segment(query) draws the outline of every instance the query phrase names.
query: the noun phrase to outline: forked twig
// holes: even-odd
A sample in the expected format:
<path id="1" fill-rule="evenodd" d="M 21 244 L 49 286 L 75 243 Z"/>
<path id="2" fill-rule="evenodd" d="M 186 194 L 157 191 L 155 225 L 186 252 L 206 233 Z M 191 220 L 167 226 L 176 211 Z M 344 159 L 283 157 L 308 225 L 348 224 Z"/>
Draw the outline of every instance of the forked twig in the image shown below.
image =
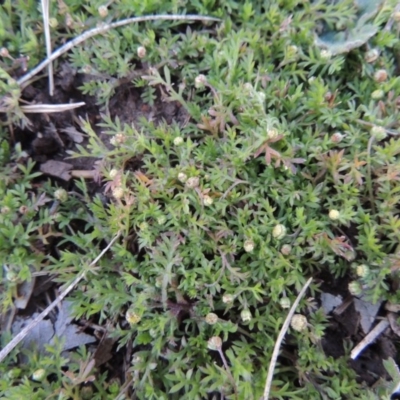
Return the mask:
<path id="1" fill-rule="evenodd" d="M 84 32 L 80 35 L 65 44 L 56 50 L 47 58 L 26 74 L 17 80 L 18 85 L 22 85 L 60 56 L 71 49 L 89 38 L 105 32 L 109 30 L 133 23 L 158 20 L 165 20 L 204 21 L 212 21 L 217 22 L 221 20 L 219 18 L 194 15 L 152 15 L 148 16 L 134 17 L 111 23 L 102 25 Z"/>
<path id="2" fill-rule="evenodd" d="M 279 353 L 281 344 L 288 328 L 290 324 L 292 318 L 301 299 L 304 295 L 307 289 L 312 281 L 311 277 L 306 283 L 298 295 L 289 312 L 281 329 L 275 344 L 273 352 L 271 357 L 271 361 L 269 367 L 266 380 L 265 388 L 263 396 L 263 400 L 268 400 L 273 377 L 273 374 Z"/>
<path id="3" fill-rule="evenodd" d="M 2 362 L 7 355 L 25 338 L 31 329 L 32 329 L 52 311 L 74 288 L 80 281 L 84 276 L 87 271 L 85 270 L 80 273 L 68 287 L 40 314 L 32 321 L 16 336 L 0 351 L 0 362 Z M 120 235 L 120 231 L 116 235 L 107 246 L 89 265 L 89 267 L 94 266 L 110 248 Z"/>

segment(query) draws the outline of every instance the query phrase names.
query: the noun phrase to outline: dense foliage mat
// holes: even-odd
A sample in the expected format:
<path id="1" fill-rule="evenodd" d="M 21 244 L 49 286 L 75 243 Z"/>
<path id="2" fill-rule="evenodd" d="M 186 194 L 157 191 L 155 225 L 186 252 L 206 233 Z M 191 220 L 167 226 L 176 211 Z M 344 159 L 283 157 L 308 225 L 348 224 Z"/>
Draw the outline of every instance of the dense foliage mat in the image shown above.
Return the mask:
<path id="1" fill-rule="evenodd" d="M 147 22 L 110 31 L 73 49 L 56 71 L 56 99 L 86 100 L 87 108 L 65 117 L 34 118 L 21 112 L 16 81 L 25 61 L 30 69 L 44 56 L 40 9 L 35 1 L 5 2 L 0 6 L 0 38 L 3 43 L 2 90 L 7 122 L 1 133 L 0 172 L 0 255 L 3 277 L 0 296 L 1 314 L 12 309 L 20 284 L 47 273 L 57 285 L 68 283 L 86 267 L 85 278 L 70 297 L 75 319 L 101 328 L 105 338 L 114 339 L 114 359 L 126 361 L 95 367 L 88 347 L 61 355 L 62 345 L 50 346 L 47 353 L 16 349 L 0 366 L 0 399 L 84 398 L 99 399 L 258 399 L 262 396 L 273 347 L 287 311 L 309 277 L 315 278 L 308 295 L 297 308 L 306 323 L 291 327 L 276 366 L 271 399 L 384 399 L 392 394 L 383 379 L 370 389 L 350 366 L 349 353 L 355 343 L 351 337 L 342 338 L 340 356 L 333 356 L 321 345 L 326 329 L 335 329 L 319 304 L 320 284 L 341 279 L 340 293 L 361 296 L 372 303 L 382 301 L 399 304 L 399 138 L 400 82 L 398 75 L 400 15 L 393 0 L 380 3 L 344 1 L 171 1 L 117 1 L 106 6 L 97 1 L 57 1 L 51 7 L 54 47 L 99 22 L 155 13 L 191 13 L 220 17 L 220 23 Z M 74 162 L 84 157 L 92 161 L 95 181 L 54 179 L 39 173 L 37 166 L 51 158 Z M 60 131 L 74 125 L 86 137 L 80 145 L 61 137 L 64 147 L 39 157 L 32 127 L 43 127 L 46 122 Z M 87 266 L 118 232 L 121 238 L 94 268 Z M 26 87 L 26 98 L 32 100 L 29 89 L 47 92 L 45 78 Z M 2 344 L 9 342 L 12 333 L 2 332 Z M 21 353 L 28 354 L 29 363 L 18 362 Z M 67 68 L 73 79 L 66 85 Z"/>

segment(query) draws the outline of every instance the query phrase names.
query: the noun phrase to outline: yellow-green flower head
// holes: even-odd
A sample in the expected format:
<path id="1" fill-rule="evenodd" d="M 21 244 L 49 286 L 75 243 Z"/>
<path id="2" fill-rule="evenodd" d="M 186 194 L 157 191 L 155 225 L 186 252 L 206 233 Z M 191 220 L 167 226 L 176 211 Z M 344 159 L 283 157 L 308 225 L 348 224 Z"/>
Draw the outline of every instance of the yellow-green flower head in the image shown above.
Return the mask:
<path id="1" fill-rule="evenodd" d="M 244 250 L 247 252 L 252 252 L 254 249 L 255 245 L 253 240 L 249 239 L 244 242 Z"/>
<path id="2" fill-rule="evenodd" d="M 283 239 L 286 235 L 286 233 L 287 231 L 285 226 L 281 224 L 277 224 L 274 228 L 272 234 L 274 238 L 279 240 Z"/>
<path id="3" fill-rule="evenodd" d="M 222 341 L 220 337 L 216 336 L 214 336 L 209 339 L 207 343 L 207 347 L 211 350 L 212 350 L 216 351 L 221 349 L 222 347 Z"/>
<path id="4" fill-rule="evenodd" d="M 216 324 L 218 321 L 218 316 L 214 313 L 208 313 L 205 318 L 205 320 L 207 324 L 212 325 Z"/>
<path id="5" fill-rule="evenodd" d="M 290 324 L 293 329 L 300 332 L 307 328 L 307 319 L 304 315 L 300 314 L 295 314 L 292 319 Z"/>
<path id="6" fill-rule="evenodd" d="M 338 211 L 339 210 L 333 209 L 329 211 L 329 218 L 332 220 L 338 220 L 340 217 L 340 212 Z"/>
<path id="7" fill-rule="evenodd" d="M 246 322 L 251 321 L 252 317 L 252 316 L 251 312 L 247 309 L 243 309 L 245 310 L 242 310 L 240 315 L 243 322 Z"/>
<path id="8" fill-rule="evenodd" d="M 141 316 L 136 313 L 135 310 L 131 309 L 128 309 L 125 315 L 125 318 L 126 320 L 131 326 L 136 324 L 141 321 Z"/>

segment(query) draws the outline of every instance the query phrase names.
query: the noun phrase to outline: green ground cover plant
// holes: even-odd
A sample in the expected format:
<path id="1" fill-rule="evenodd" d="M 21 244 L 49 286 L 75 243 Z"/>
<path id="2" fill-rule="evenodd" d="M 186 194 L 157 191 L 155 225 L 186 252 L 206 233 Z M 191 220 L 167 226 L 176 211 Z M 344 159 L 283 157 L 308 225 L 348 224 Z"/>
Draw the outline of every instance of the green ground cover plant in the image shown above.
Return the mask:
<path id="1" fill-rule="evenodd" d="M 20 366 L 17 347 L 0 365 L 0 399 L 62 399 L 261 399 L 273 347 L 289 307 L 310 276 L 316 278 L 296 311 L 306 318 L 301 326 L 292 325 L 275 371 L 271 399 L 390 399 L 391 389 L 383 380 L 371 389 L 358 378 L 348 361 L 352 340 L 345 341 L 343 357 L 328 356 L 321 344 L 330 321 L 316 301 L 323 276 L 349 277 L 350 283 L 346 291 L 374 302 L 381 300 L 399 305 L 398 281 L 400 224 L 399 215 L 399 139 L 400 81 L 398 75 L 400 14 L 394 1 L 356 3 L 352 1 L 173 1 L 160 3 L 153 0 L 108 2 L 61 0 L 50 5 L 54 47 L 103 21 L 113 21 L 136 15 L 187 13 L 219 17 L 222 22 L 189 24 L 176 21 L 147 22 L 109 31 L 76 47 L 64 58 L 84 78 L 78 88 L 81 94 L 95 98 L 100 117 L 97 123 L 83 116 L 79 121 L 87 139 L 66 154 L 73 159 L 84 157 L 96 158 L 97 187 L 81 178 L 66 188 L 37 172 L 31 158 L 13 141 L 11 128 L 2 127 L 0 155 L 0 205 L 1 314 L 12 309 L 17 285 L 41 274 L 49 274 L 58 285 L 66 285 L 86 267 L 86 276 L 70 296 L 75 319 L 95 320 L 116 341 L 120 352 L 130 348 L 131 356 L 124 379 L 111 379 L 111 372 L 92 366 L 90 353 L 84 347 L 63 356 L 58 346 L 49 346 L 47 355 L 28 352 L 29 362 Z M 4 47 L 1 65 L 4 121 L 26 125 L 14 79 L 22 63 L 32 69 L 44 56 L 40 8 L 35 1 L 13 2 L 6 0 L 0 7 L 0 37 Z M 129 122 L 112 109 L 113 99 L 127 87 L 138 92 L 146 105 L 177 104 L 185 117 L 170 123 L 142 118 Z M 94 267 L 87 266 L 117 233 L 120 238 Z M 10 339 L 10 332 L 2 332 L 2 348 Z M 315 38 L 324 38 L 324 48 Z M 58 251 L 45 251 L 53 245 Z"/>

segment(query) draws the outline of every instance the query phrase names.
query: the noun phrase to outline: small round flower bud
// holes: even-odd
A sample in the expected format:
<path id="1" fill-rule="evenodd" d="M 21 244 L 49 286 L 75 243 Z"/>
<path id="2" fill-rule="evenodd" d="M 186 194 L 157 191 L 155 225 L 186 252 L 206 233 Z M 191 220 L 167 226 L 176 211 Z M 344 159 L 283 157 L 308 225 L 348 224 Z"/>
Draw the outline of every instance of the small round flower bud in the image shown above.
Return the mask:
<path id="1" fill-rule="evenodd" d="M 178 136 L 179 137 L 174 138 L 173 142 L 175 146 L 177 146 L 181 145 L 184 141 L 182 137 Z"/>
<path id="2" fill-rule="evenodd" d="M 364 278 L 368 275 L 370 271 L 368 266 L 364 264 L 360 265 L 359 264 L 356 268 L 356 273 L 358 277 Z"/>
<path id="3" fill-rule="evenodd" d="M 127 138 L 125 134 L 123 133 L 117 133 L 115 136 L 115 140 L 118 144 L 122 144 L 126 142 Z"/>
<path id="4" fill-rule="evenodd" d="M 340 217 L 340 212 L 338 211 L 339 210 L 333 209 L 329 211 L 329 218 L 332 220 L 338 220 Z"/>
<path id="5" fill-rule="evenodd" d="M 288 57 L 292 57 L 296 55 L 298 52 L 298 47 L 295 45 L 291 45 L 287 47 L 286 52 Z"/>
<path id="6" fill-rule="evenodd" d="M 218 316 L 214 313 L 208 313 L 205 318 L 205 320 L 207 324 L 212 325 L 216 324 L 218 321 Z"/>
<path id="7" fill-rule="evenodd" d="M 145 47 L 143 46 L 139 46 L 137 49 L 137 53 L 138 57 L 142 59 L 143 58 L 145 57 L 147 52 Z"/>
<path id="8" fill-rule="evenodd" d="M 62 217 L 62 214 L 57 212 L 51 215 L 51 216 L 54 222 L 55 221 L 61 221 Z"/>
<path id="9" fill-rule="evenodd" d="M 286 244 L 282 246 L 281 250 L 281 254 L 285 255 L 286 256 L 290 254 L 292 250 L 292 246 L 287 244 Z"/>
<path id="10" fill-rule="evenodd" d="M 157 223 L 160 225 L 164 225 L 166 222 L 166 217 L 163 215 L 157 218 Z"/>
<path id="11" fill-rule="evenodd" d="M 265 93 L 264 92 L 258 91 L 257 94 L 258 99 L 262 104 L 265 101 L 266 97 Z"/>
<path id="12" fill-rule="evenodd" d="M 277 224 L 274 228 L 272 234 L 274 238 L 279 240 L 283 239 L 286 235 L 286 228 L 285 226 L 281 224 Z"/>
<path id="13" fill-rule="evenodd" d="M 344 135 L 339 132 L 335 132 L 331 137 L 331 141 L 334 143 L 340 143 L 342 140 L 344 136 Z"/>
<path id="14" fill-rule="evenodd" d="M 320 55 L 321 58 L 325 60 L 328 60 L 332 57 L 332 53 L 328 50 L 321 50 Z"/>
<path id="15" fill-rule="evenodd" d="M 332 93 L 332 92 L 329 91 L 325 93 L 324 97 L 325 101 L 330 102 L 333 98 L 334 97 Z"/>
<path id="16" fill-rule="evenodd" d="M 82 72 L 82 73 L 87 74 L 91 74 L 93 72 L 93 68 L 89 65 L 85 65 L 84 67 L 83 65 Z"/>
<path id="17" fill-rule="evenodd" d="M 371 130 L 371 135 L 375 137 L 378 141 L 384 140 L 387 136 L 386 129 L 380 126 L 374 126 Z"/>
<path id="18" fill-rule="evenodd" d="M 19 213 L 24 215 L 28 213 L 29 210 L 27 206 L 23 205 L 19 207 Z"/>
<path id="19" fill-rule="evenodd" d="M 124 189 L 121 187 L 117 187 L 113 189 L 112 194 L 115 199 L 121 199 L 123 197 L 124 193 Z"/>
<path id="20" fill-rule="evenodd" d="M 243 87 L 246 93 L 252 93 L 254 90 L 253 85 L 251 83 L 247 82 L 246 82 Z"/>
<path id="21" fill-rule="evenodd" d="M 208 349 L 215 351 L 220 350 L 222 347 L 222 341 L 220 337 L 215 336 L 213 337 L 212 337 L 208 340 L 207 345 Z"/>
<path id="22" fill-rule="evenodd" d="M 364 58 L 367 63 L 372 63 L 374 62 L 378 59 L 379 55 L 379 50 L 375 49 L 368 50 L 365 54 Z"/>
<path id="23" fill-rule="evenodd" d="M 387 79 L 388 75 L 387 71 L 383 69 L 379 69 L 381 70 L 377 70 L 374 75 L 374 80 L 379 83 L 383 82 Z"/>
<path id="24" fill-rule="evenodd" d="M 244 250 L 247 252 L 252 252 L 254 249 L 255 245 L 253 240 L 249 239 L 244 242 Z"/>
<path id="25" fill-rule="evenodd" d="M 156 329 L 152 328 L 149 331 L 149 333 L 152 338 L 156 338 L 158 335 L 158 331 Z"/>
<path id="26" fill-rule="evenodd" d="M 213 200 L 210 196 L 206 195 L 204 195 L 203 198 L 203 202 L 205 206 L 211 206 L 213 204 Z"/>
<path id="27" fill-rule="evenodd" d="M 230 294 L 224 294 L 222 298 L 223 303 L 226 304 L 232 304 L 234 300 L 234 296 Z"/>
<path id="28" fill-rule="evenodd" d="M 4 215 L 10 213 L 11 209 L 7 206 L 3 206 L 1 209 L 0 213 L 1 211 L 1 215 L 2 214 Z"/>
<path id="29" fill-rule="evenodd" d="M 40 382 L 41 381 L 45 378 L 46 373 L 45 369 L 41 368 L 42 369 L 37 369 L 37 370 L 33 372 L 32 377 L 33 380 L 36 381 Z"/>
<path id="30" fill-rule="evenodd" d="M 68 194 L 66 190 L 62 188 L 58 188 L 54 193 L 54 195 L 55 199 L 56 199 L 62 203 L 63 202 L 67 201 L 68 197 Z"/>
<path id="31" fill-rule="evenodd" d="M 56 28 L 58 25 L 58 20 L 55 18 L 50 18 L 49 20 L 49 24 L 51 28 Z"/>
<path id="32" fill-rule="evenodd" d="M 198 89 L 203 88 L 204 86 L 207 82 L 207 78 L 202 73 L 195 78 L 195 87 Z"/>
<path id="33" fill-rule="evenodd" d="M 395 22 L 400 22 L 400 11 L 397 11 L 393 13 L 393 18 Z"/>
<path id="34" fill-rule="evenodd" d="M 198 187 L 199 183 L 199 178 L 197 177 L 190 177 L 186 182 L 186 186 L 189 188 L 194 188 Z"/>
<path id="35" fill-rule="evenodd" d="M 105 18 L 108 14 L 108 10 L 107 6 L 101 5 L 103 6 L 98 7 L 98 12 L 101 18 Z"/>
<path id="36" fill-rule="evenodd" d="M 0 50 L 0 55 L 3 57 L 9 57 L 10 55 L 8 49 L 4 47 L 3 46 Z"/>
<path id="37" fill-rule="evenodd" d="M 274 128 L 272 128 L 267 130 L 267 137 L 268 139 L 272 139 L 276 138 L 279 134 L 278 130 Z"/>
<path id="38" fill-rule="evenodd" d="M 8 270 L 6 274 L 6 279 L 10 282 L 17 282 L 18 280 L 18 275 L 15 271 L 11 270 Z"/>
<path id="39" fill-rule="evenodd" d="M 348 289 L 351 295 L 352 294 L 354 296 L 358 296 L 362 294 L 362 287 L 360 283 L 356 281 L 353 281 L 348 284 Z"/>
<path id="40" fill-rule="evenodd" d="M 353 261 L 354 260 L 356 255 L 354 250 L 350 250 L 350 249 L 345 251 L 343 257 L 347 260 L 349 261 Z"/>
<path id="41" fill-rule="evenodd" d="M 13 368 L 7 372 L 7 377 L 10 379 L 14 379 L 18 378 L 21 374 L 21 369 L 17 368 Z"/>
<path id="42" fill-rule="evenodd" d="M 118 170 L 116 169 L 111 169 L 109 173 L 109 177 L 112 179 L 114 179 L 118 174 Z"/>
<path id="43" fill-rule="evenodd" d="M 282 297 L 284 298 L 281 298 L 279 302 L 281 307 L 281 308 L 286 309 L 290 308 L 291 304 L 290 299 L 286 297 Z"/>
<path id="44" fill-rule="evenodd" d="M 126 320 L 131 326 L 136 324 L 141 321 L 141 316 L 136 313 L 133 309 L 128 309 L 125 315 L 125 318 Z"/>
<path id="45" fill-rule="evenodd" d="M 251 321 L 252 317 L 252 316 L 251 312 L 247 309 L 243 309 L 245 310 L 242 310 L 240 315 L 243 322 L 246 322 Z"/>
<path id="46" fill-rule="evenodd" d="M 304 315 L 300 314 L 295 314 L 292 319 L 290 324 L 293 329 L 299 332 L 303 331 L 307 326 L 307 319 Z"/>
<path id="47" fill-rule="evenodd" d="M 178 180 L 183 183 L 185 183 L 186 182 L 188 178 L 186 174 L 182 172 L 181 171 L 178 175 Z"/>
<path id="48" fill-rule="evenodd" d="M 374 100 L 379 100 L 383 98 L 385 94 L 385 92 L 383 90 L 379 89 L 374 91 L 371 94 L 371 98 Z"/>
<path id="49" fill-rule="evenodd" d="M 362 294 L 362 287 L 360 283 L 356 281 L 353 281 L 349 283 L 348 287 L 350 294 L 352 294 L 354 296 L 360 296 L 358 295 Z"/>
<path id="50" fill-rule="evenodd" d="M 139 225 L 139 229 L 143 231 L 146 231 L 149 227 L 148 223 L 144 221 L 145 222 L 140 223 Z"/>

